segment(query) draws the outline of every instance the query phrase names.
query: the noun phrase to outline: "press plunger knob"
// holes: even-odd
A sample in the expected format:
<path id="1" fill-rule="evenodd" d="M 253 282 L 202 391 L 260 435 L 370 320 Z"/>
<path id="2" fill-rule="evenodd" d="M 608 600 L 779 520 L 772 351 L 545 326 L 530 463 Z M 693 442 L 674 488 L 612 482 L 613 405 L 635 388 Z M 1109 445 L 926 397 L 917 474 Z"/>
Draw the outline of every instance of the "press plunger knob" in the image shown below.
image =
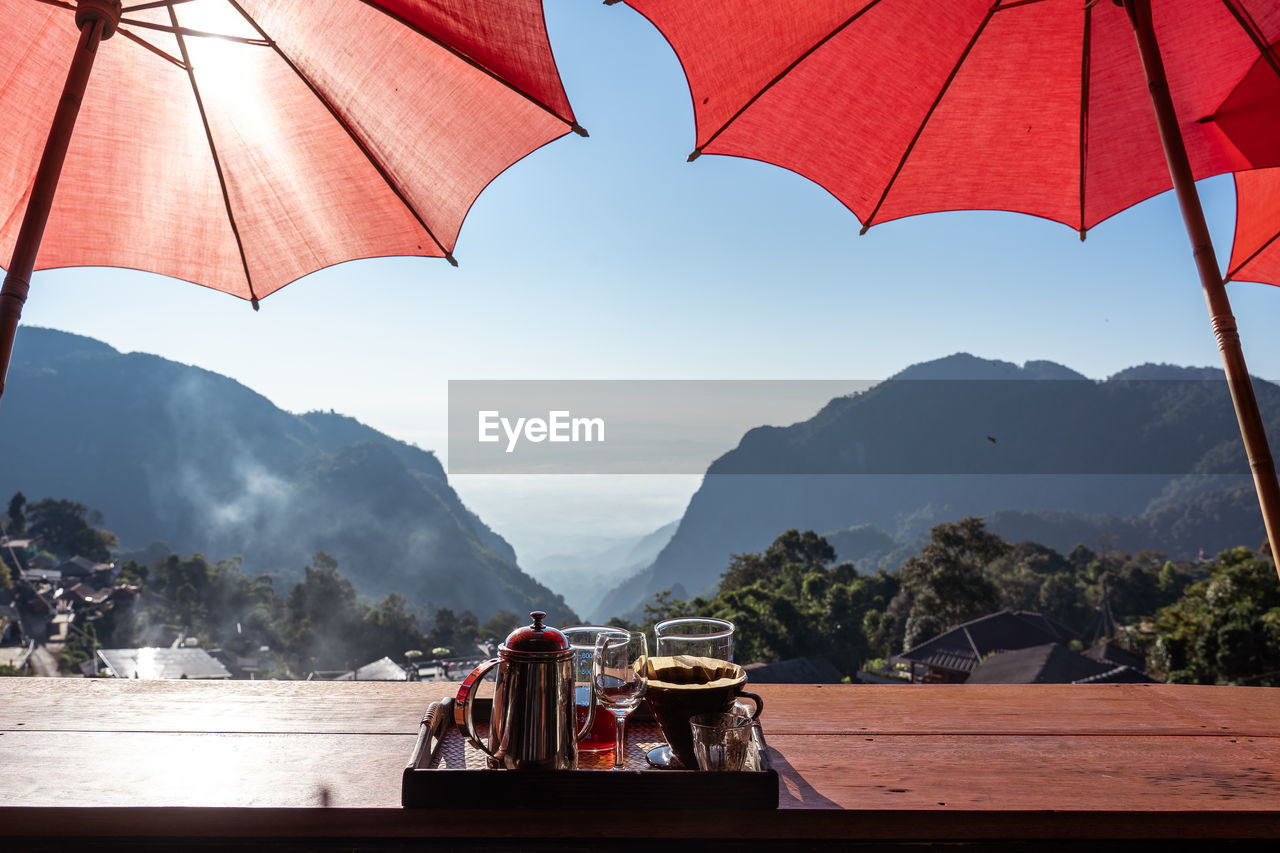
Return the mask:
<path id="1" fill-rule="evenodd" d="M 558 657 L 571 651 L 571 647 L 565 635 L 556 628 L 542 623 L 546 616 L 545 611 L 534 611 L 529 614 L 534 623 L 515 629 L 498 649 L 501 655 L 513 654 L 524 655 L 552 655 Z"/>

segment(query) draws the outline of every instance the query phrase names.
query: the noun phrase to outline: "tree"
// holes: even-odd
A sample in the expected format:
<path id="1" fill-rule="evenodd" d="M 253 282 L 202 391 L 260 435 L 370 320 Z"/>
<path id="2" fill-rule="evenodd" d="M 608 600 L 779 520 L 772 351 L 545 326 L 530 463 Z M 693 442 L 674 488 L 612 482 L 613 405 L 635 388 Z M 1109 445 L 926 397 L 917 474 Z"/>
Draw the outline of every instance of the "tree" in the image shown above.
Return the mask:
<path id="1" fill-rule="evenodd" d="M 424 646 L 426 641 L 418 627 L 418 618 L 402 595 L 391 592 L 376 608 L 360 602 L 350 581 L 339 574 L 337 561 L 320 551 L 304 570 L 304 577 L 284 599 L 275 592 L 270 576 L 249 577 L 243 573 L 240 557 L 222 560 L 212 565 L 200 554 L 184 558 L 173 554 L 146 567 L 129 562 L 122 572 L 144 586 L 140 615 L 132 610 L 107 610 L 97 624 L 103 643 L 111 635 L 119 645 L 168 641 L 171 637 L 156 636 L 153 629 L 166 626 L 199 636 L 205 646 L 221 646 L 241 654 L 264 644 L 281 652 L 285 669 L 277 674 L 284 677 L 301 677 L 316 669 L 350 669 L 385 656 L 400 660 L 406 651 Z"/>
<path id="2" fill-rule="evenodd" d="M 890 611 L 897 623 L 897 633 L 901 638 L 902 648 L 907 649 L 951 627 L 997 610 L 1000 603 L 998 589 L 986 572 L 987 566 L 1009 553 L 1011 546 L 999 536 L 986 530 L 982 518 L 968 517 L 960 521 L 940 524 L 931 528 L 930 539 L 918 556 L 910 558 L 899 570 L 900 589 L 890 606 Z"/>
<path id="3" fill-rule="evenodd" d="M 734 658 L 741 662 L 768 662 L 797 657 L 823 656 L 851 676 L 866 658 L 888 653 L 879 618 L 868 618 L 868 613 L 881 613 L 897 590 L 897 579 L 882 572 L 871 577 L 859 575 L 851 563 L 832 564 L 836 558 L 833 547 L 813 531 L 790 530 L 782 534 L 764 552 L 733 555 L 714 598 L 674 599 L 670 590 L 662 591 L 644 608 L 647 622 L 678 616 L 713 616 L 735 623 Z"/>
<path id="4" fill-rule="evenodd" d="M 1172 562 L 1166 562 L 1162 567 L 1157 577 L 1156 588 L 1158 606 L 1163 607 L 1171 604 L 1181 597 L 1187 587 L 1192 581 L 1190 574 L 1184 571 L 1180 571 Z"/>
<path id="5" fill-rule="evenodd" d="M 377 608 L 369 608 L 363 622 L 364 627 L 360 652 L 360 660 L 373 660 L 386 656 L 397 660 L 409 649 L 419 649 L 427 643 L 419 627 L 417 616 L 407 610 L 407 599 L 399 593 L 390 593 Z"/>
<path id="6" fill-rule="evenodd" d="M 27 500 L 23 492 L 19 491 L 13 495 L 8 505 L 8 532 L 10 536 L 21 537 L 26 531 L 27 520 L 24 510 Z"/>
<path id="7" fill-rule="evenodd" d="M 1150 658 L 1153 667 L 1171 682 L 1201 684 L 1236 684 L 1280 686 L 1280 586 L 1276 584 L 1274 564 L 1244 547 L 1221 553 L 1208 579 L 1188 586 L 1179 600 L 1158 613 L 1155 620 L 1157 638 Z"/>
<path id="8" fill-rule="evenodd" d="M 475 646 L 475 639 L 480 629 L 476 626 L 476 615 L 469 610 L 457 615 L 451 608 L 440 608 L 436 611 L 433 627 L 426 633 L 425 642 L 429 648 L 449 648 L 449 655 L 465 654 Z M 502 634 L 504 638 L 509 631 Z"/>
<path id="9" fill-rule="evenodd" d="M 23 512 L 23 508 L 26 502 L 25 496 L 19 491 L 13 497 L 9 503 L 7 533 L 11 536 L 20 536 L 26 531 L 26 518 Z M 0 590 L 12 589 L 21 569 L 16 557 L 9 548 L 0 553 Z"/>
<path id="10" fill-rule="evenodd" d="M 461 651 L 469 651 L 475 649 L 479 640 L 479 634 L 478 617 L 472 610 L 468 609 L 458 615 L 458 624 L 455 630 L 456 647 Z"/>
<path id="11" fill-rule="evenodd" d="M 656 593 L 652 602 L 645 602 L 643 609 L 644 617 L 643 630 L 650 631 L 659 622 L 675 618 L 698 615 L 698 608 L 688 601 L 673 598 L 673 590 L 669 588 Z"/>
<path id="12" fill-rule="evenodd" d="M 483 639 L 493 638 L 501 642 L 510 632 L 525 623 L 520 616 L 510 611 L 500 609 L 496 614 L 479 628 L 479 634 Z"/>
<path id="13" fill-rule="evenodd" d="M 1083 571 L 1091 564 L 1097 560 L 1097 554 L 1086 546 L 1082 544 L 1078 544 L 1067 554 L 1067 559 L 1074 569 L 1078 571 Z"/>
<path id="14" fill-rule="evenodd" d="M 734 656 L 741 662 L 776 661 L 822 653 L 821 644 L 816 642 L 820 634 L 808 602 L 793 599 L 770 588 L 761 580 L 748 586 L 730 590 L 717 596 L 711 614 L 735 623 Z"/>
<path id="15" fill-rule="evenodd" d="M 285 605 L 284 648 L 295 671 L 300 674 L 315 669 L 346 669 L 359 665 L 351 641 L 361 635 L 363 617 L 352 583 L 338 573 L 336 560 L 322 551 L 313 556 L 314 566 L 304 567 L 304 579 L 290 592 Z"/>
<path id="16" fill-rule="evenodd" d="M 790 529 L 777 538 L 762 554 L 749 554 L 733 555 L 729 566 L 722 575 L 719 591 L 729 591 L 749 586 L 759 580 L 774 582 L 785 572 L 804 574 L 814 570 L 825 571 L 828 565 L 836 559 L 835 551 L 824 538 L 811 531 L 800 532 L 796 529 Z"/>
<path id="17" fill-rule="evenodd" d="M 268 645 L 279 648 L 283 601 L 275 592 L 269 576 L 250 578 L 243 573 L 240 557 L 222 560 L 212 565 L 201 553 L 185 557 L 172 554 L 144 567 L 130 561 L 122 567 L 121 578 L 144 587 L 141 604 L 125 616 L 113 610 L 107 612 L 98 625 L 113 625 L 114 642 L 121 645 L 167 643 L 171 638 L 157 633 L 157 628 L 166 624 L 198 637 L 207 645 Z"/>
<path id="18" fill-rule="evenodd" d="M 77 555 L 96 562 L 104 562 L 110 559 L 110 549 L 119 545 L 117 537 L 108 531 L 94 528 L 102 523 L 100 514 L 77 502 L 50 498 L 27 504 L 27 520 L 30 533 L 42 537 L 42 547 L 62 558 L 69 558 Z"/>
<path id="19" fill-rule="evenodd" d="M 734 554 L 722 577 L 716 598 L 709 602 L 694 600 L 685 608 L 700 614 L 706 613 L 735 622 L 735 657 L 744 661 L 776 661 L 794 657 L 824 654 L 829 645 L 823 639 L 828 618 L 828 598 L 834 578 L 829 565 L 836 559 L 835 551 L 824 538 L 812 531 L 789 529 L 778 537 L 762 554 Z M 675 615 L 681 615 L 682 602 L 658 600 Z M 839 568 L 841 578 L 855 573 L 851 565 Z"/>
<path id="20" fill-rule="evenodd" d="M 210 605 L 211 567 L 202 554 L 194 554 L 187 558 L 172 555 L 154 565 L 149 573 L 151 591 L 164 597 L 169 606 L 166 616 L 184 630 L 199 634 L 207 632 L 207 624 L 211 611 L 216 612 Z"/>

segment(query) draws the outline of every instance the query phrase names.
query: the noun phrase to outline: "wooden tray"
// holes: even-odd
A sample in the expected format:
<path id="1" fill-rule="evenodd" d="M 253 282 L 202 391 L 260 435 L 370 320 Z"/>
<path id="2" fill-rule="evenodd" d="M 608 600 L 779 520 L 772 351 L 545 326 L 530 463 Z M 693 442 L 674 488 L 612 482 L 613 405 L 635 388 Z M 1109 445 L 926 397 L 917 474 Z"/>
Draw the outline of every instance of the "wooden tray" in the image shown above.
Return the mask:
<path id="1" fill-rule="evenodd" d="M 671 809 L 776 809 L 778 805 L 778 774 L 769 765 L 767 749 L 759 723 L 754 727 L 747 771 L 715 773 L 651 768 L 645 757 L 649 750 L 666 743 L 644 704 L 627 720 L 624 770 L 612 770 L 612 751 L 579 754 L 579 769 L 558 771 L 512 771 L 488 769 L 485 754 L 466 741 L 456 727 L 450 725 L 442 736 L 438 753 L 427 766 L 427 738 L 420 738 L 402 774 L 402 805 L 407 808 L 454 809 L 524 808 L 535 809 L 580 809 L 613 802 L 626 804 L 626 808 L 643 807 Z M 476 721 L 487 720 L 491 706 L 488 700 L 476 700 Z"/>

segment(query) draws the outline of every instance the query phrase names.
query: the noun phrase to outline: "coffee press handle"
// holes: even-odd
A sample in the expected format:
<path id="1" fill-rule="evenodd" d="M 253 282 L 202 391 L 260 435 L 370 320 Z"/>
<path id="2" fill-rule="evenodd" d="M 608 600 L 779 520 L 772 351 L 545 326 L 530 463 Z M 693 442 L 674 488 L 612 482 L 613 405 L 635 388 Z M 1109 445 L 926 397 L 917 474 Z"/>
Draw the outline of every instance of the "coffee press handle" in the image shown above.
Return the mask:
<path id="1" fill-rule="evenodd" d="M 740 691 L 735 694 L 735 699 L 740 699 L 744 698 L 752 700 L 756 708 L 750 717 L 753 724 L 757 721 L 763 709 L 764 705 L 763 701 L 760 696 L 754 693 L 745 691 Z"/>
<path id="2" fill-rule="evenodd" d="M 488 671 L 501 662 L 502 658 L 493 658 L 477 666 L 463 681 L 458 690 L 454 704 L 454 720 L 459 730 L 470 743 L 490 756 L 494 756 L 493 751 L 483 743 L 475 729 L 473 715 L 473 699 L 479 688 L 479 684 Z"/>

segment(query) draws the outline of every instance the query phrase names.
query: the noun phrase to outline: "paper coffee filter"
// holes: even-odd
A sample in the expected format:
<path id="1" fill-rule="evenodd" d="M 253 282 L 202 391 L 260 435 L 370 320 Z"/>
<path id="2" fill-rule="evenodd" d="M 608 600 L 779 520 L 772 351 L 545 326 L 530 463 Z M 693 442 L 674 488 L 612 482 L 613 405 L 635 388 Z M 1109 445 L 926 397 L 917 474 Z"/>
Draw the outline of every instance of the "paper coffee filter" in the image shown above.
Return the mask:
<path id="1" fill-rule="evenodd" d="M 745 680 L 745 671 L 739 666 L 730 662 L 712 658 L 681 655 L 675 656 L 652 657 L 648 659 L 648 677 L 651 687 L 656 684 L 665 689 L 673 689 L 729 685 Z"/>

